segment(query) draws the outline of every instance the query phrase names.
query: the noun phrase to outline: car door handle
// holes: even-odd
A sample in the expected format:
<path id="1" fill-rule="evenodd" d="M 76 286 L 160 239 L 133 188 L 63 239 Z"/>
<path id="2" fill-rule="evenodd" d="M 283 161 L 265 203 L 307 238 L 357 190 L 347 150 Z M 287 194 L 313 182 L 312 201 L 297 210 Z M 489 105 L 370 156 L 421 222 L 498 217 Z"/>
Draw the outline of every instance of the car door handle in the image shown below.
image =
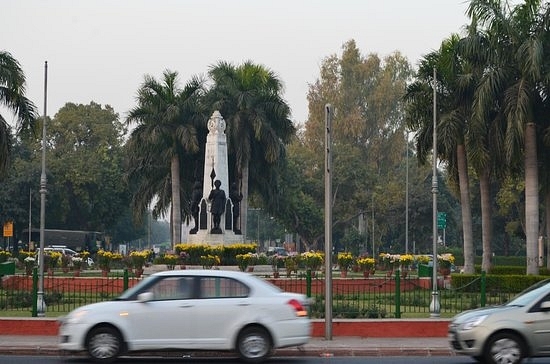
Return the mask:
<path id="1" fill-rule="evenodd" d="M 248 306 L 251 304 L 247 303 L 242 302 L 244 303 L 239 303 L 238 306 Z"/>
<path id="2" fill-rule="evenodd" d="M 183 308 L 190 308 L 195 306 L 191 304 L 183 304 L 185 305 L 181 305 L 178 307 Z"/>

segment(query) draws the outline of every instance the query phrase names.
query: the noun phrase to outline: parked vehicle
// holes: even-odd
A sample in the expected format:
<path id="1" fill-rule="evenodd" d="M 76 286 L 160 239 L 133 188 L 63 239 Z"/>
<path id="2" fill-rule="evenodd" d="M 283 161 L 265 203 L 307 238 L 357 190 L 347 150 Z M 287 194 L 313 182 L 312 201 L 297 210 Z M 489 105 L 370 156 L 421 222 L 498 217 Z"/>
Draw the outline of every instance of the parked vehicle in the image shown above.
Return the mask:
<path id="1" fill-rule="evenodd" d="M 56 245 L 52 245 L 44 248 L 44 252 L 55 251 L 72 258 L 73 257 L 79 256 L 79 253 L 65 246 Z M 92 258 L 88 256 L 85 263 L 90 267 L 94 266 L 94 262 Z"/>
<path id="2" fill-rule="evenodd" d="M 449 338 L 451 346 L 457 354 L 468 355 L 481 362 L 493 364 L 498 363 L 518 364 L 526 357 L 550 357 L 550 279 L 546 279 L 530 287 L 515 298 L 504 305 L 477 309 L 466 311 L 454 317 L 449 326 Z"/>
<path id="3" fill-rule="evenodd" d="M 158 272 L 146 278 L 114 300 L 83 306 L 60 318 L 60 349 L 68 351 L 86 351 L 94 361 L 102 363 L 111 362 L 124 353 L 146 350 L 213 350 L 236 351 L 244 362 L 257 363 L 267 359 L 276 348 L 302 345 L 308 342 L 311 336 L 311 323 L 307 311 L 309 300 L 305 295 L 284 292 L 274 285 L 247 273 L 221 270 L 182 270 Z"/>

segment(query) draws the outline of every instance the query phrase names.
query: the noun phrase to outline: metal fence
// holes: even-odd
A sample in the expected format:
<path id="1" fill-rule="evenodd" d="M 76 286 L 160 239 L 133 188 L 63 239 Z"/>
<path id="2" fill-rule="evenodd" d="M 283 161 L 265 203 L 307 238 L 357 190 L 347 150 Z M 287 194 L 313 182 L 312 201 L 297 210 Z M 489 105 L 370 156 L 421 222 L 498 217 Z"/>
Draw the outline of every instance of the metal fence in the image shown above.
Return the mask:
<path id="1" fill-rule="evenodd" d="M 431 278 L 415 276 L 411 274 L 404 276 L 397 271 L 390 276 L 383 275 L 366 278 L 359 275 L 353 275 L 341 279 L 336 277 L 332 280 L 333 318 L 416 318 L 429 317 L 432 312 L 430 306 L 433 300 L 433 282 Z M 61 315 L 85 304 L 109 300 L 116 297 L 140 280 L 126 270 L 110 272 L 109 277 L 101 277 L 99 272 L 89 272 L 80 277 L 62 275 L 44 276 L 44 300 L 47 307 L 47 312 Z M 507 287 L 505 278 L 498 287 L 487 287 L 484 273 L 480 275 L 472 276 L 468 283 L 460 287 L 453 286 L 451 277 L 438 276 L 437 293 L 441 317 L 450 317 L 464 310 L 495 304 L 503 304 L 519 292 L 518 288 Z M 0 289 L 0 311 L 6 311 L 3 316 L 15 311 L 27 311 L 33 316 L 37 315 L 36 300 L 38 285 L 38 276 L 36 268 L 32 276 L 21 274 L 7 275 L 2 278 Z M 300 272 L 289 277 L 281 278 L 272 278 L 269 274 L 263 277 L 286 291 L 306 294 L 312 298 L 311 314 L 312 318 L 323 318 L 325 311 L 325 280 L 323 275 L 312 276 L 312 272 Z"/>

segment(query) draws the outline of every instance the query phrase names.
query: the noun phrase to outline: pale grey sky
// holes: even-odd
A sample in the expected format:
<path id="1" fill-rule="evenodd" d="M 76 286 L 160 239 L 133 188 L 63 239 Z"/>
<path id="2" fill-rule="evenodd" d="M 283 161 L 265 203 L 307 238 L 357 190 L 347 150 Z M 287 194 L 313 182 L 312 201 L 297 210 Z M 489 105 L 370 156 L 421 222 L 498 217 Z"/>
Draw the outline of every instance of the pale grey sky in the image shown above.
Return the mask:
<path id="1" fill-rule="evenodd" d="M 194 75 L 206 73 L 210 66 L 221 60 L 239 64 L 246 60 L 265 65 L 277 73 L 285 84 L 285 97 L 292 109 L 292 119 L 300 124 L 307 119 L 307 87 L 317 79 L 322 60 L 332 54 L 341 54 L 341 45 L 353 38 L 364 56 L 372 52 L 384 57 L 398 50 L 415 66 L 422 55 L 438 48 L 442 40 L 451 34 L 461 32 L 468 21 L 465 13 L 468 2 L 461 0 L 158 0 L 0 0 L 0 23 L 3 29 L 0 33 L 0 49 L 10 52 L 21 64 L 27 78 L 27 95 L 37 106 L 42 116 L 44 105 L 44 61 L 48 61 L 48 115 L 53 116 L 67 102 L 87 104 L 91 101 L 112 106 L 122 119 L 135 104 L 135 95 L 146 73 L 160 78 L 164 69 L 179 71 L 182 86 Z"/>

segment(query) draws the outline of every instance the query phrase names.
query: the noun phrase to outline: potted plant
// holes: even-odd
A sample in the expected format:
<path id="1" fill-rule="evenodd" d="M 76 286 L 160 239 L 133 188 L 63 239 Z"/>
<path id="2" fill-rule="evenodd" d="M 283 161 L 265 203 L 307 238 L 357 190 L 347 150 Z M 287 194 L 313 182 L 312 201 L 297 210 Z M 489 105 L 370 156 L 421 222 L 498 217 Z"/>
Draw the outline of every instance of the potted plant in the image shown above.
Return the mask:
<path id="1" fill-rule="evenodd" d="M 62 254 L 60 252 L 54 251 L 48 251 L 43 253 L 44 261 L 44 266 L 47 270 L 48 271 L 48 275 L 53 275 L 54 269 L 58 267 L 59 266 Z"/>
<path id="2" fill-rule="evenodd" d="M 221 262 L 219 256 L 210 254 L 206 254 L 208 255 L 204 255 L 200 256 L 200 262 L 204 269 L 211 269 L 217 267 Z"/>
<path id="3" fill-rule="evenodd" d="M 1 250 L 0 248 L 0 263 L 4 263 L 4 262 L 8 261 L 9 257 L 10 259 L 12 255 L 9 251 L 5 250 Z"/>
<path id="4" fill-rule="evenodd" d="M 32 271 L 35 266 L 36 260 L 34 256 L 29 256 L 31 255 L 27 256 L 23 259 L 23 263 L 25 268 L 26 275 L 31 275 L 32 273 Z"/>
<path id="5" fill-rule="evenodd" d="M 368 277 L 371 273 L 374 267 L 375 263 L 375 259 L 370 257 L 359 257 L 356 262 L 359 267 L 359 268 L 363 273 L 364 277 Z"/>
<path id="6" fill-rule="evenodd" d="M 342 278 L 347 276 L 347 272 L 350 267 L 353 263 L 354 259 L 352 254 L 349 252 L 339 252 L 337 256 L 337 260 L 338 264 L 341 274 Z"/>
<path id="7" fill-rule="evenodd" d="M 414 257 L 410 254 L 404 254 L 400 256 L 399 260 L 402 277 L 405 278 L 408 274 L 408 272 L 410 268 L 410 266 L 414 260 Z"/>
<path id="8" fill-rule="evenodd" d="M 73 267 L 74 276 L 79 276 L 84 262 L 83 258 L 79 256 L 75 256 L 71 258 Z"/>
<path id="9" fill-rule="evenodd" d="M 453 255 L 450 253 L 445 253 L 437 256 L 440 273 L 445 276 L 447 276 L 450 274 L 451 268 L 454 263 L 455 259 Z"/>
<path id="10" fill-rule="evenodd" d="M 270 257 L 268 261 L 272 268 L 274 278 L 278 278 L 279 276 L 279 268 L 285 267 L 284 266 L 284 257 L 277 254 L 269 256 Z"/>
<path id="11" fill-rule="evenodd" d="M 305 268 L 314 272 L 318 270 L 319 270 L 323 263 L 324 258 L 324 254 L 321 252 L 311 251 L 309 252 L 305 252 L 300 255 L 300 260 L 304 262 Z"/>
<path id="12" fill-rule="evenodd" d="M 143 250 L 141 251 L 131 251 L 130 256 L 131 260 L 134 271 L 135 276 L 139 278 L 143 273 L 144 267 L 146 263 L 149 258 L 150 252 L 150 250 Z"/>
<path id="13" fill-rule="evenodd" d="M 388 271 L 387 275 L 390 276 L 392 275 L 395 268 L 399 263 L 400 256 L 395 254 L 383 253 L 380 254 L 380 259 L 383 264 L 385 269 Z"/>
<path id="14" fill-rule="evenodd" d="M 249 253 L 241 254 L 237 254 L 236 257 L 237 264 L 240 270 L 244 272 L 245 271 L 249 268 L 253 268 L 253 267 L 256 262 L 257 258 L 256 254 L 248 252 Z"/>
<path id="15" fill-rule="evenodd" d="M 175 265 L 178 264 L 179 258 L 180 258 L 178 255 L 170 253 L 165 253 L 162 259 L 162 260 L 164 264 L 166 264 L 168 270 L 173 270 L 175 269 Z"/>
<path id="16" fill-rule="evenodd" d="M 283 257 L 287 277 L 290 277 L 293 272 L 297 273 L 298 265 L 298 257 L 296 256 L 285 256 L 287 257 Z"/>
<path id="17" fill-rule="evenodd" d="M 123 257 L 120 253 L 115 253 L 110 251 L 106 251 L 102 249 L 97 252 L 98 264 L 102 272 L 102 276 L 107 276 L 111 269 L 113 264 L 118 261 L 121 261 Z"/>

